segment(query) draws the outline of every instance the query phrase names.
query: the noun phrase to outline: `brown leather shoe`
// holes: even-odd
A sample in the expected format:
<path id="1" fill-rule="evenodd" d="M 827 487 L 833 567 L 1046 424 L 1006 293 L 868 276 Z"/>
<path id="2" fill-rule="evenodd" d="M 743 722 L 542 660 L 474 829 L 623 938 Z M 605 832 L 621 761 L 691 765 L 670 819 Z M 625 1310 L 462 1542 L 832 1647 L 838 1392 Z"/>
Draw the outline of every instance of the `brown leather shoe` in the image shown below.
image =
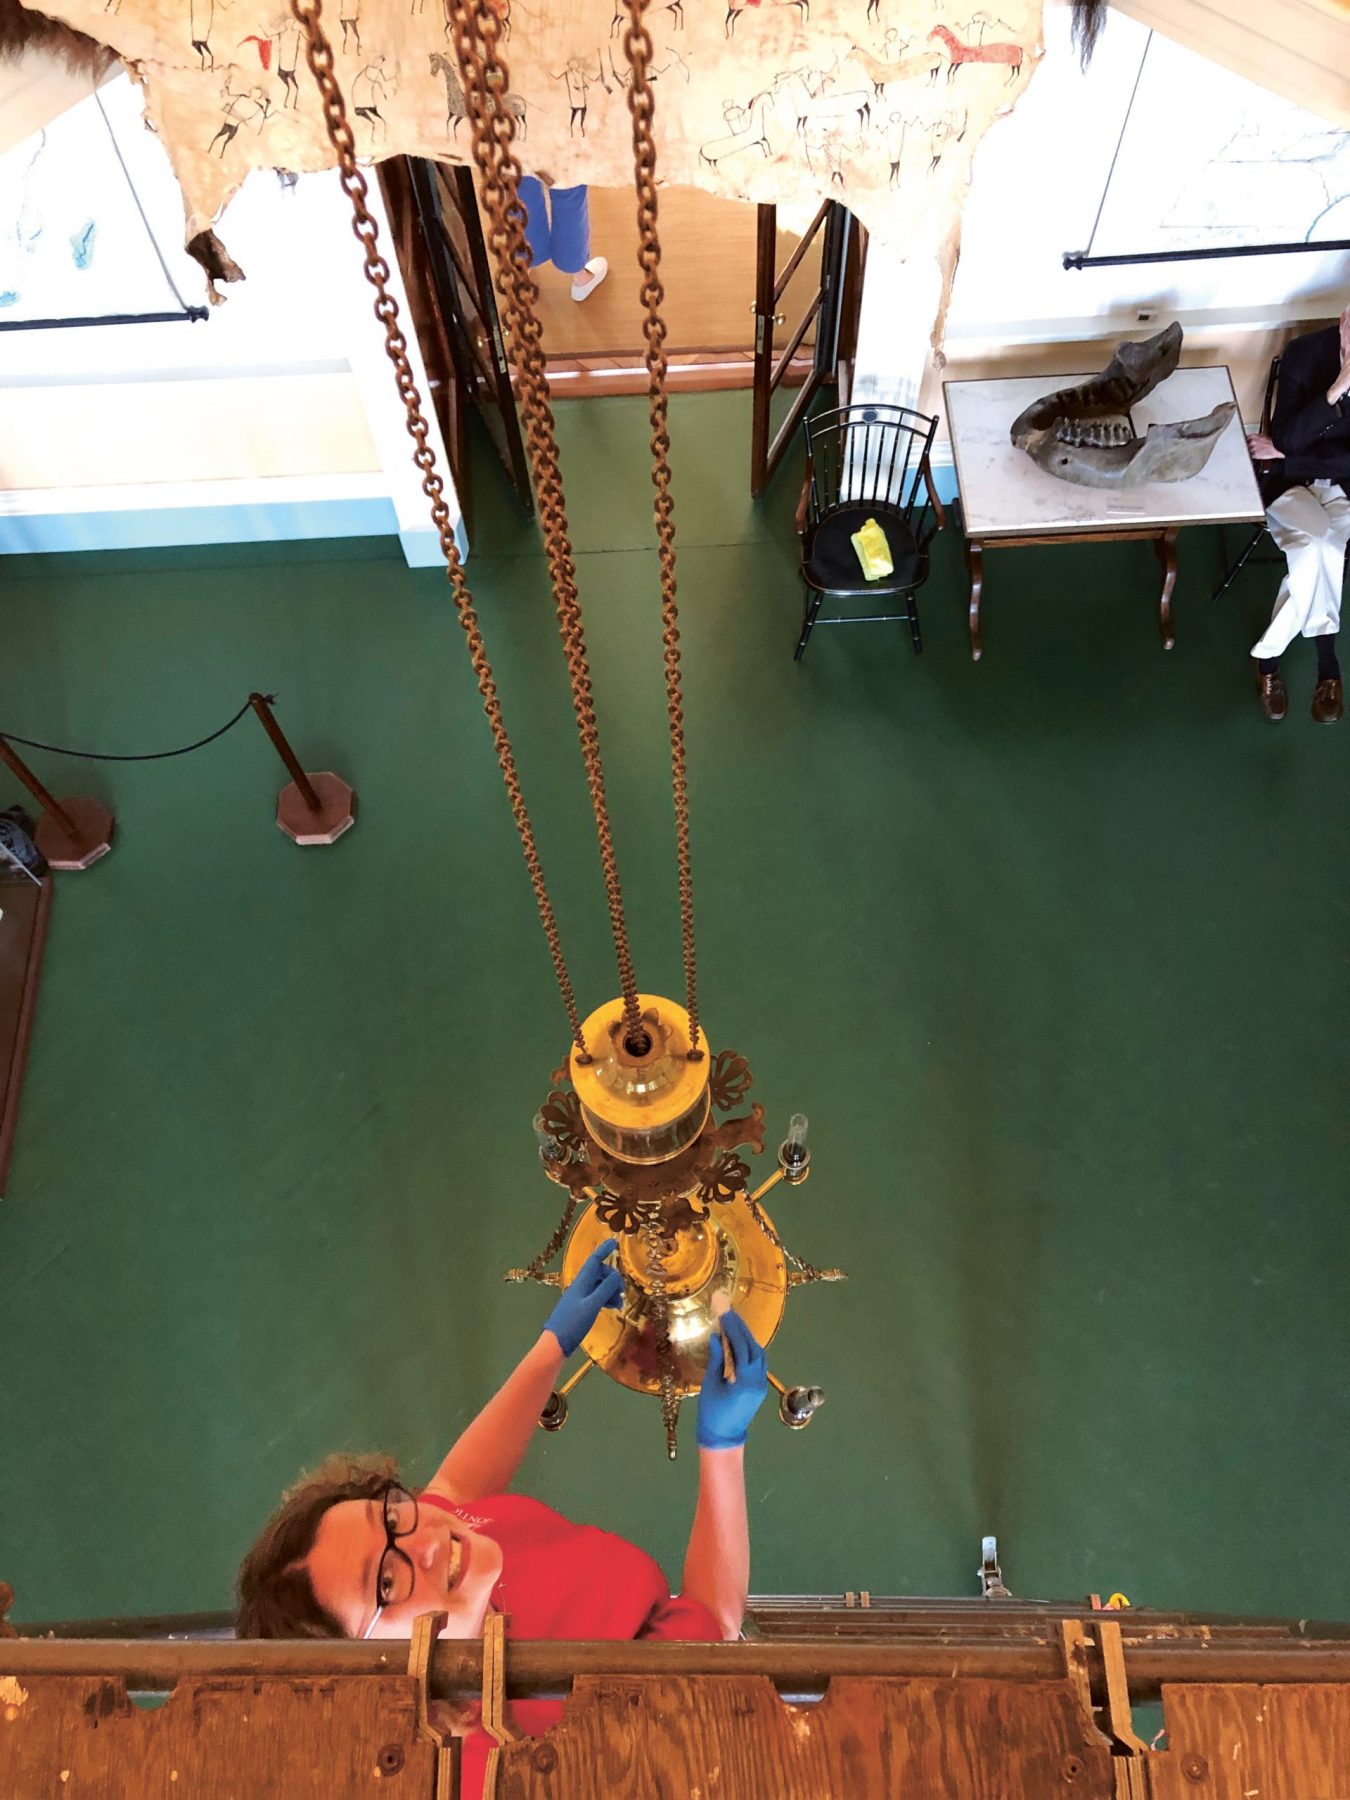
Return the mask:
<path id="1" fill-rule="evenodd" d="M 1342 719 L 1344 710 L 1342 681 L 1339 677 L 1322 679 L 1317 683 L 1311 705 L 1311 717 L 1318 722 L 1331 723 Z"/>
<path id="2" fill-rule="evenodd" d="M 1285 718 L 1288 705 L 1287 690 L 1278 671 L 1264 673 L 1254 664 L 1260 706 L 1265 717 L 1273 723 Z"/>

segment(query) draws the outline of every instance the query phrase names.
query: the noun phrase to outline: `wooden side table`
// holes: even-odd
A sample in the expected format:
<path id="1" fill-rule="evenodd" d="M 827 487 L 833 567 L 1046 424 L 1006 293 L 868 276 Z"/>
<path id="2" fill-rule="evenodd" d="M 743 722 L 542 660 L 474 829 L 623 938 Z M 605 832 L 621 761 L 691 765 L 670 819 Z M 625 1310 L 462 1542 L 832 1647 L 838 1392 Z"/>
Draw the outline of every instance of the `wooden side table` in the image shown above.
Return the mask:
<path id="1" fill-rule="evenodd" d="M 983 653 L 980 629 L 980 608 L 983 586 L 983 554 L 986 549 L 998 549 L 1037 543 L 1090 543 L 1133 540 L 1152 540 L 1161 567 L 1162 583 L 1159 599 L 1160 626 L 1163 648 L 1170 651 L 1175 641 L 1171 603 L 1177 568 L 1176 547 L 1178 527 L 1171 525 L 1084 532 L 1061 532 L 994 537 L 966 538 L 965 554 L 970 577 L 969 624 L 972 660 L 979 661 Z"/>
<path id="2" fill-rule="evenodd" d="M 1235 417 L 1221 435 L 1204 470 L 1187 480 L 1114 490 L 1087 488 L 1050 476 L 1009 442 L 1010 424 L 1029 403 L 1058 387 L 1072 386 L 1088 377 L 1069 373 L 1061 376 L 945 382 L 947 420 L 960 490 L 970 584 L 969 622 L 972 659 L 979 661 L 983 652 L 980 614 L 984 588 L 984 552 L 1027 544 L 1063 544 L 1143 540 L 1152 541 L 1160 566 L 1159 620 L 1163 647 L 1170 650 L 1175 640 L 1171 602 L 1177 573 L 1177 533 L 1188 525 L 1258 522 L 1265 516 L 1240 419 Z M 1227 367 L 1178 370 L 1131 410 L 1136 429 L 1141 435 L 1152 421 L 1198 417 L 1235 395 Z"/>

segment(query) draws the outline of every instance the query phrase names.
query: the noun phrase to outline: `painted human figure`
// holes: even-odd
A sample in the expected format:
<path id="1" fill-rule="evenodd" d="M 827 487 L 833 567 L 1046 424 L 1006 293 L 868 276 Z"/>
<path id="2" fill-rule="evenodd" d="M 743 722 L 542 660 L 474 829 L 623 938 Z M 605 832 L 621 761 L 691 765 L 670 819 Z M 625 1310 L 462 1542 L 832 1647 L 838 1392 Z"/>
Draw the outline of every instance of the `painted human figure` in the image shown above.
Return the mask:
<path id="1" fill-rule="evenodd" d="M 210 46 L 210 38 L 214 15 L 214 0 L 189 0 L 190 46 L 198 52 L 202 68 L 214 67 L 214 58 Z"/>
<path id="2" fill-rule="evenodd" d="M 289 1492 L 243 1562 L 239 1577 L 238 1634 L 247 1638 L 407 1639 L 419 1613 L 443 1614 L 440 1637 L 463 1640 L 481 1637 L 490 1614 L 504 1616 L 506 1637 L 524 1639 L 714 1641 L 739 1637 L 748 1591 L 750 1555 L 745 1488 L 746 1438 L 768 1387 L 764 1353 L 736 1313 L 726 1313 L 713 1340 L 698 1403 L 698 1492 L 679 1594 L 672 1597 L 659 1566 L 638 1547 L 607 1531 L 574 1524 L 528 1495 L 507 1492 L 566 1359 L 578 1349 L 605 1308 L 621 1305 L 624 1277 L 607 1263 L 618 1242 L 611 1237 L 598 1247 L 560 1298 L 543 1331 L 501 1388 L 458 1438 L 420 1493 L 403 1486 L 389 1458 L 333 1457 Z M 480 1800 L 491 1743 L 474 1708 L 455 1713 L 441 1708 L 431 1722 L 462 1737 L 461 1800 Z M 561 1703 L 525 1700 L 508 1708 L 514 1731 L 539 1736 L 562 1718 Z"/>
<path id="3" fill-rule="evenodd" d="M 294 18 L 286 18 L 275 33 L 277 52 L 277 73 L 283 87 L 283 110 L 291 106 L 298 107 L 298 83 L 296 73 L 300 53 L 301 27 Z"/>
<path id="4" fill-rule="evenodd" d="M 992 27 L 997 26 L 1007 37 L 1011 38 L 1015 28 L 1002 19 L 995 19 L 985 11 L 977 11 L 966 23 L 963 29 L 968 41 L 973 40 L 977 46 L 982 45 L 986 34 Z"/>
<path id="5" fill-rule="evenodd" d="M 807 140 L 808 156 L 812 164 L 827 173 L 831 186 L 844 186 L 843 166 L 846 146 L 843 135 L 837 128 L 824 131 Z"/>
<path id="6" fill-rule="evenodd" d="M 966 127 L 966 114 L 946 112 L 929 122 L 928 129 L 930 156 L 929 174 L 935 172 L 949 143 L 953 140 L 959 143 L 964 138 Z"/>
<path id="7" fill-rule="evenodd" d="M 597 79 L 603 82 L 603 69 L 597 57 L 597 72 L 593 77 L 587 63 L 580 57 L 574 55 L 568 59 L 563 69 L 553 75 L 553 79 L 563 81 L 570 110 L 569 137 L 578 133 L 585 138 L 589 88 Z"/>
<path id="8" fill-rule="evenodd" d="M 220 143 L 220 156 L 223 161 L 226 149 L 243 125 L 256 122 L 259 133 L 272 110 L 270 102 L 261 87 L 255 87 L 241 94 L 235 94 L 227 85 L 222 94 L 222 123 L 208 147 L 207 155 Z"/>
<path id="9" fill-rule="evenodd" d="M 361 53 L 361 43 L 359 27 L 360 6 L 361 0 L 339 0 L 339 20 L 342 30 L 342 47 L 344 51 L 348 48 L 349 36 L 354 38 L 357 53 Z"/>
<path id="10" fill-rule="evenodd" d="M 1277 661 L 1296 635 L 1316 640 L 1317 676 L 1311 711 L 1317 722 L 1335 722 L 1343 716 L 1342 676 L 1336 654 L 1347 542 L 1350 538 L 1350 305 L 1336 324 L 1293 340 L 1282 355 L 1269 435 L 1253 434 L 1247 441 L 1256 465 L 1270 534 L 1287 559 L 1287 573 L 1278 590 L 1270 623 L 1253 648 L 1261 710 L 1269 720 L 1284 718 L 1288 696 Z"/>
<path id="11" fill-rule="evenodd" d="M 889 162 L 889 187 L 894 188 L 899 185 L 901 164 L 908 127 L 911 121 L 901 113 L 895 110 L 882 125 L 883 142 Z"/>
<path id="12" fill-rule="evenodd" d="M 389 88 L 385 66 L 386 56 L 382 54 L 353 77 L 352 92 L 354 116 L 364 119 L 370 124 L 373 136 L 379 134 L 387 135 L 387 126 L 379 110 L 380 103 L 388 98 Z"/>

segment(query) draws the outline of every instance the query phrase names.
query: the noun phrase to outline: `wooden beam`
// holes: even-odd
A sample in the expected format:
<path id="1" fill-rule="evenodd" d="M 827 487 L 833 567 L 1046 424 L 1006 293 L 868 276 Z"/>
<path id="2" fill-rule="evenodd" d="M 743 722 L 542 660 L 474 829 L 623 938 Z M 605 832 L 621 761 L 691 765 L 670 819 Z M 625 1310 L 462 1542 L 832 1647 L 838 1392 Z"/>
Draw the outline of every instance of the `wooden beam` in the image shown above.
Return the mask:
<path id="1" fill-rule="evenodd" d="M 1345 75 L 1350 66 L 1350 8 L 1341 0 L 1112 0 L 1113 6 L 1130 17 L 1253 82 L 1345 128 L 1350 127 L 1350 86 Z"/>
<path id="2" fill-rule="evenodd" d="M 760 1675 L 790 1694 L 818 1694 L 834 1677 L 971 1678 L 1028 1681 L 1062 1681 L 1065 1654 L 1059 1637 L 1048 1634 L 1042 1641 L 966 1642 L 832 1639 L 742 1642 L 732 1644 L 512 1642 L 507 1658 L 507 1696 L 565 1695 L 574 1676 Z M 383 1675 L 407 1669 L 407 1641 L 274 1641 L 52 1640 L 19 1638 L 0 1642 L 0 1675 L 76 1674 L 123 1678 L 131 1689 L 163 1691 L 185 1676 L 325 1678 L 340 1675 Z M 1135 1701 L 1155 1700 L 1163 1683 L 1308 1682 L 1350 1683 L 1350 1644 L 1264 1639 L 1251 1643 L 1159 1640 L 1128 1644 L 1129 1695 Z M 441 1641 L 435 1646 L 430 1691 L 442 1699 L 481 1691 L 482 1647 L 478 1642 Z M 1106 1697 L 1100 1669 L 1092 1671 L 1094 1693 Z"/>

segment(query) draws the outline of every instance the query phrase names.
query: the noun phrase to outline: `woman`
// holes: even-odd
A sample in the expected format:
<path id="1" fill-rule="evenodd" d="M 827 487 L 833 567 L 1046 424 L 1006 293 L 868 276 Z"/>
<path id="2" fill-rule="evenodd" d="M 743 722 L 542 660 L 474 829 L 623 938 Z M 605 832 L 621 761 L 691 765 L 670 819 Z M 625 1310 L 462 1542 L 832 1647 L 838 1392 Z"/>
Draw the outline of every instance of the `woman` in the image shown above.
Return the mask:
<path id="1" fill-rule="evenodd" d="M 558 1301 L 537 1341 L 498 1392 L 458 1439 L 417 1499 L 400 1484 L 391 1459 L 334 1457 L 291 1490 L 245 1559 L 239 1575 L 238 1634 L 243 1637 L 407 1637 L 419 1612 L 446 1612 L 441 1637 L 478 1638 L 489 1610 L 506 1614 L 508 1637 L 584 1640 L 650 1638 L 713 1641 L 738 1637 L 748 1590 L 749 1548 L 743 1461 L 747 1429 L 767 1390 L 764 1353 L 740 1318 L 728 1311 L 713 1342 L 698 1404 L 699 1486 L 679 1596 L 672 1598 L 660 1569 L 643 1551 L 611 1533 L 571 1523 L 536 1500 L 506 1493 L 561 1369 L 606 1308 L 620 1305 L 624 1278 L 606 1261 L 618 1244 L 610 1237 L 592 1253 Z M 557 1702 L 523 1702 L 510 1709 L 515 1729 L 532 1736 L 547 1730 L 562 1714 Z M 478 1795 L 490 1739 L 472 1729 L 464 1745 L 463 1795 Z M 724 1340 L 731 1345 L 732 1368 L 724 1370 Z"/>
<path id="2" fill-rule="evenodd" d="M 588 194 L 586 184 L 557 187 L 551 175 L 541 172 L 537 175 L 522 174 L 518 186 L 518 196 L 526 212 L 524 231 L 533 269 L 550 262 L 571 279 L 571 298 L 578 303 L 585 300 L 607 277 L 609 265 L 603 256 L 591 257 Z"/>

